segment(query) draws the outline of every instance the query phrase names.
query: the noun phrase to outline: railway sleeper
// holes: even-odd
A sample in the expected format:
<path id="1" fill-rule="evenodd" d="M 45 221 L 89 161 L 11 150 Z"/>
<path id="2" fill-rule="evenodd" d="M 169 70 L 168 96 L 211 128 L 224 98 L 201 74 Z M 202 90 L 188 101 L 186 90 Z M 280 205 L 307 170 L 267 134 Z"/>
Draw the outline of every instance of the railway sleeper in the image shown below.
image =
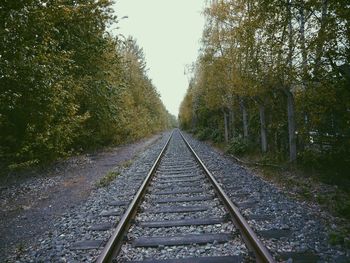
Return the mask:
<path id="1" fill-rule="evenodd" d="M 163 227 L 170 227 L 185 226 L 206 225 L 221 224 L 227 222 L 227 218 L 205 218 L 201 219 L 186 219 L 174 220 L 154 221 L 143 221 L 138 223 L 139 226 L 144 227 L 154 228 Z"/>
<path id="2" fill-rule="evenodd" d="M 149 247 L 170 246 L 188 245 L 195 244 L 204 244 L 216 242 L 217 243 L 224 243 L 230 241 L 234 236 L 230 233 L 219 233 L 217 234 L 194 234 L 174 236 L 157 237 L 149 236 L 145 237 L 141 237 L 133 241 L 132 244 L 135 247 Z"/>
<path id="3" fill-rule="evenodd" d="M 153 260 L 133 261 L 128 261 L 128 263 L 238 263 L 243 262 L 243 260 L 241 256 L 216 256 L 218 257 L 212 256 L 214 257 L 202 257 L 175 259 L 163 259 L 157 260 L 151 259 Z"/>

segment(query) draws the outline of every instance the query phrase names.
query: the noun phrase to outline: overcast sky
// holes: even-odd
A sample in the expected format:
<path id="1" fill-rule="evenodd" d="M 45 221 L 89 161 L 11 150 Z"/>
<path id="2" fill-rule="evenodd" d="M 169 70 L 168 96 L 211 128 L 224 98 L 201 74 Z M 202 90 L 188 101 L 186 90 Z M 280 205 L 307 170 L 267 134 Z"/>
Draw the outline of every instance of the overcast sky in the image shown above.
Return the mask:
<path id="1" fill-rule="evenodd" d="M 204 24 L 204 18 L 201 13 L 205 2 L 204 0 L 116 0 L 115 10 L 118 17 L 128 16 L 128 18 L 120 21 L 118 25 L 121 28 L 112 32 L 116 33 L 120 33 L 126 36 L 131 35 L 136 39 L 139 46 L 143 48 L 149 70 L 148 74 L 161 95 L 162 100 L 169 112 L 177 116 L 179 107 L 188 86 L 188 77 L 184 73 L 185 66 L 195 61 L 197 57 L 200 44 L 200 40 Z"/>

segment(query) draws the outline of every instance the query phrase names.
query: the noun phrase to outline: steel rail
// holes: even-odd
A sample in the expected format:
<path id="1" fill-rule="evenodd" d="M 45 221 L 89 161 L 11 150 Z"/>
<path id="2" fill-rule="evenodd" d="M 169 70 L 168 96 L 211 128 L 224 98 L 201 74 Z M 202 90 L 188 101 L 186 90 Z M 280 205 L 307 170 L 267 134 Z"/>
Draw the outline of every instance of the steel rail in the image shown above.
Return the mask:
<path id="1" fill-rule="evenodd" d="M 138 191 L 119 222 L 115 230 L 104 248 L 99 256 L 95 262 L 100 263 L 112 262 L 113 258 L 118 254 L 125 236 L 130 225 L 130 221 L 135 215 L 142 199 L 146 192 L 148 186 L 159 164 L 160 160 L 169 144 L 171 138 L 175 130 L 173 130 L 168 139 L 157 158 Z"/>
<path id="2" fill-rule="evenodd" d="M 272 256 L 257 236 L 255 232 L 251 228 L 245 219 L 240 213 L 238 207 L 231 201 L 217 181 L 199 157 L 180 131 L 179 131 L 182 138 L 187 146 L 190 150 L 192 154 L 203 169 L 213 185 L 217 193 L 224 203 L 225 206 L 229 211 L 233 219 L 235 224 L 241 232 L 243 238 L 249 249 L 252 250 L 255 255 L 256 262 L 266 263 L 264 262 L 273 263 L 275 262 Z"/>

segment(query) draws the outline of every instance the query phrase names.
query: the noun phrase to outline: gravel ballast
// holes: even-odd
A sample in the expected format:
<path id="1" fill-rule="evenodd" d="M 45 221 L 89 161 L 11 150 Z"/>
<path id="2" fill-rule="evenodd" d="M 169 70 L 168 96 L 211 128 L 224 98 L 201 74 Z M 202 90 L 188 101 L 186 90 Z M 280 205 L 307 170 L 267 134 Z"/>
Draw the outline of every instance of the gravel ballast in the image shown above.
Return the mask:
<path id="1" fill-rule="evenodd" d="M 232 222 L 224 219 L 229 217 L 228 212 L 215 194 L 212 185 L 206 177 L 204 172 L 197 163 L 189 150 L 176 129 L 168 147 L 150 184 L 150 189 L 146 194 L 139 213 L 136 215 L 135 222 L 129 230 L 127 236 L 128 241 L 124 243 L 116 262 L 122 262 L 148 260 L 159 260 L 163 259 L 172 260 L 185 258 L 191 262 L 190 258 L 225 257 L 236 257 L 244 261 L 248 259 L 248 250 L 239 232 Z M 220 218 L 224 220 L 220 223 L 194 224 L 187 226 L 149 227 L 141 224 L 147 222 L 192 221 L 212 219 L 213 218 Z M 179 201 L 163 203 L 155 202 L 155 200 L 164 199 L 194 199 L 202 195 L 212 197 L 204 201 L 192 200 L 185 202 Z M 159 197 L 159 193 L 168 191 L 170 193 Z M 169 194 L 177 191 L 184 193 L 178 194 Z M 201 188 L 200 192 L 192 191 Z M 196 183 L 194 187 L 188 185 Z"/>
<path id="2" fill-rule="evenodd" d="M 210 146 L 197 140 L 188 134 L 184 134 L 186 138 L 199 156 L 232 200 L 239 208 L 241 212 L 269 250 L 278 259 L 293 262 L 291 258 L 291 252 L 297 253 L 308 262 L 350 262 L 350 251 L 338 245 L 333 247 L 329 241 L 329 230 L 326 223 L 320 219 L 321 209 L 317 206 L 289 198 L 286 193 L 283 192 L 271 183 L 264 180 L 239 164 L 231 158 L 224 155 Z"/>
<path id="3" fill-rule="evenodd" d="M 225 156 L 208 145 L 195 139 L 190 134 L 183 134 L 226 192 L 273 255 L 278 261 L 295 262 L 291 259 L 298 253 L 301 258 L 309 258 L 311 262 L 350 262 L 349 251 L 342 247 L 330 245 L 328 236 L 329 230 L 325 223 L 320 217 L 321 210 L 316 206 L 290 198 L 280 189 L 251 172 L 230 158 Z M 122 214 L 143 181 L 169 136 L 169 132 L 164 134 L 136 157 L 133 163 L 128 168 L 114 168 L 120 175 L 106 187 L 96 188 L 89 192 L 86 202 L 73 205 L 67 204 L 65 212 L 52 219 L 52 227 L 39 237 L 35 237 L 29 245 L 17 247 L 14 253 L 5 255 L 4 262 L 94 262 L 115 228 L 107 226 L 116 226 Z M 232 222 L 225 222 L 219 224 L 196 226 L 162 227 L 158 228 L 142 227 L 136 224 L 131 227 L 128 234 L 128 242 L 122 246 L 118 262 L 132 260 L 176 258 L 233 255 L 244 256 L 249 254 Z M 161 203 L 153 203 L 157 199 L 204 196 L 215 196 L 215 192 L 203 183 L 203 192 L 155 195 L 151 193 L 146 194 L 145 201 L 141 207 L 141 212 L 135 217 L 135 222 L 183 219 L 225 217 L 227 213 L 221 206 L 217 196 L 208 201 L 193 201 L 181 203 L 184 206 L 201 206 L 210 205 L 213 209 L 192 213 L 149 213 L 144 211 L 151 209 L 162 209 L 165 205 Z M 161 237 L 165 234 L 173 236 L 181 235 L 182 233 L 195 234 L 220 234 L 231 233 L 233 238 L 229 242 L 200 245 L 193 244 L 181 246 L 136 247 L 132 245 L 132 241 L 143 236 Z M 33 188 L 34 193 L 59 185 L 59 180 L 43 180 L 39 185 L 27 186 Z M 156 181 L 151 188 L 159 192 L 170 191 L 171 183 Z M 202 173 L 196 172 L 191 163 L 185 161 L 188 156 L 182 156 L 183 166 L 187 165 L 196 177 L 205 177 Z M 170 156 L 161 161 L 169 166 L 173 163 Z M 196 182 L 188 182 L 188 189 L 197 189 Z M 91 249 L 80 249 L 81 244 L 96 247 Z M 166 206 L 178 207 L 178 203 L 172 203 Z M 1 202 L 9 202 L 7 197 Z M 104 230 L 96 231 L 99 227 Z M 162 173 L 167 173 L 166 168 Z M 28 190 L 20 188 L 24 192 Z"/>

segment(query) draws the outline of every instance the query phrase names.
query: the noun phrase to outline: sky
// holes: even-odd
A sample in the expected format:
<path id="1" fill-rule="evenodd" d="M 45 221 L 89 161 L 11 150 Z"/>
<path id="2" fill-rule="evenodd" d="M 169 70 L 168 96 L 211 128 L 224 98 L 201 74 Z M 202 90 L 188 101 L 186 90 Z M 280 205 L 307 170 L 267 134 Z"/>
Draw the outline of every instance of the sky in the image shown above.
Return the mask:
<path id="1" fill-rule="evenodd" d="M 200 40 L 204 25 L 204 18 L 202 14 L 202 10 L 205 2 L 204 0 L 116 0 L 114 7 L 116 15 L 120 18 L 124 16 L 128 16 L 128 18 L 120 20 L 118 24 L 119 29 L 113 30 L 113 33 L 122 34 L 126 37 L 130 35 L 136 39 L 139 46 L 143 48 L 148 68 L 149 68 L 148 75 L 157 89 L 165 106 L 169 112 L 177 116 L 180 104 L 186 92 L 189 80 L 189 76 L 185 74 L 185 66 L 195 62 L 197 57 L 200 46 Z"/>

